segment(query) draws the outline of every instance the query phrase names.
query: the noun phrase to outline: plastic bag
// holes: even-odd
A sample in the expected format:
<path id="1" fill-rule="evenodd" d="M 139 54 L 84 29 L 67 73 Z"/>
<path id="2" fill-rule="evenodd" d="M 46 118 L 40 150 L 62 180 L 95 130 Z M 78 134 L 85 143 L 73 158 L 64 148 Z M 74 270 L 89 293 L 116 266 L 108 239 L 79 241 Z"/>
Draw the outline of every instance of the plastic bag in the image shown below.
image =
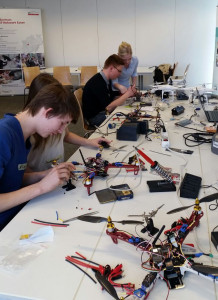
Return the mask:
<path id="1" fill-rule="evenodd" d="M 1 255 L 2 259 L 0 261 L 0 269 L 10 272 L 19 271 L 23 269 L 26 265 L 45 251 L 49 247 L 49 242 L 53 241 L 54 234 L 53 229 L 49 226 L 40 229 L 34 234 L 30 235 L 28 239 L 16 241 L 15 245 L 12 243 L 5 246 L 5 251 L 7 251 L 4 256 L 2 251 Z"/>

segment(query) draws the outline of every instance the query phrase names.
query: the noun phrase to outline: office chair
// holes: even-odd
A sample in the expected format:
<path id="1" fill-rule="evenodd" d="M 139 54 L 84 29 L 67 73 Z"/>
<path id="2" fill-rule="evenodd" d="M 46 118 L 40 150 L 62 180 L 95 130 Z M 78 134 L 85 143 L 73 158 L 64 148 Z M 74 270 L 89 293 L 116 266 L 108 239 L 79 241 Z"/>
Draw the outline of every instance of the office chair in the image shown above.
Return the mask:
<path id="1" fill-rule="evenodd" d="M 94 132 L 95 128 L 89 125 L 87 121 L 84 119 L 82 109 L 82 100 L 83 90 L 84 89 L 80 88 L 76 90 L 75 89 L 74 94 L 79 106 L 81 119 L 85 133 L 84 137 L 88 137 Z"/>
<path id="2" fill-rule="evenodd" d="M 29 90 L 32 80 L 40 74 L 40 70 L 39 66 L 34 66 L 32 67 L 23 67 L 24 81 L 25 85 L 24 92 L 24 105 L 25 103 L 25 99 L 26 93 L 25 93 L 28 88 Z"/>
<path id="3" fill-rule="evenodd" d="M 80 87 L 84 87 L 87 81 L 92 77 L 98 72 L 97 66 L 82 66 L 81 69 L 80 83 Z"/>
<path id="4" fill-rule="evenodd" d="M 53 67 L 53 77 L 59 81 L 63 86 L 67 86 L 71 89 L 73 89 L 72 80 L 70 71 L 70 67 L 68 66 L 57 66 Z"/>

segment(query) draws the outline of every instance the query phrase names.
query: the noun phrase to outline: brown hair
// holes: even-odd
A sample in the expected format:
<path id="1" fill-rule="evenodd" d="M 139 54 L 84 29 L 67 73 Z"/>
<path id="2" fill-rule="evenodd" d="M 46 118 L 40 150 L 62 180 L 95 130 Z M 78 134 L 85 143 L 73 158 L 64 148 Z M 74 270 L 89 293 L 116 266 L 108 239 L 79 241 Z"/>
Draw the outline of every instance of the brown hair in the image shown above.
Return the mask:
<path id="1" fill-rule="evenodd" d="M 116 54 L 112 54 L 114 55 L 109 56 L 106 60 L 104 64 L 104 69 L 105 69 L 112 65 L 118 67 L 116 66 L 122 65 L 123 67 L 124 63 L 123 59 Z"/>
<path id="2" fill-rule="evenodd" d="M 64 116 L 68 115 L 72 118 L 72 122 L 75 123 L 77 122 L 80 112 L 79 107 L 74 95 L 69 88 L 65 87 L 61 84 L 49 74 L 40 74 L 35 78 L 31 84 L 30 89 L 30 93 L 27 102 L 24 107 L 23 111 L 29 111 L 27 112 L 33 116 L 35 116 L 43 106 L 45 109 L 52 108 L 52 110 L 48 113 L 48 117 L 60 116 Z M 41 145 L 45 146 L 48 138 L 42 138 L 39 134 L 34 134 L 35 142 L 34 149 Z"/>
<path id="3" fill-rule="evenodd" d="M 29 91 L 28 97 L 27 101 L 24 106 L 23 109 L 24 110 L 25 108 L 29 103 L 36 95 L 44 86 L 53 83 L 59 83 L 53 76 L 47 73 L 42 73 L 40 74 L 34 78 L 30 86 Z"/>
<path id="4" fill-rule="evenodd" d="M 78 106 L 73 93 L 67 88 L 63 86 L 59 83 L 50 83 L 52 84 L 45 85 L 36 95 L 26 106 L 24 110 L 28 110 L 28 112 L 34 117 L 43 106 L 45 109 L 52 108 L 52 109 L 49 113 L 49 117 L 69 115 L 75 123 L 77 121 L 79 114 Z"/>

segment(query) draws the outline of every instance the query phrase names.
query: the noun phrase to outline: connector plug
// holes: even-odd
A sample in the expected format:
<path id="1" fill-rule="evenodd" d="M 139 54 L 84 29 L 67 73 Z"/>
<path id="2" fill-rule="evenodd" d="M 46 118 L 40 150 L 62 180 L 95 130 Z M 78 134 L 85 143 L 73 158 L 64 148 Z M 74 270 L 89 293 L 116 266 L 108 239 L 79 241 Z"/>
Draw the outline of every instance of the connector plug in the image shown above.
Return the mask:
<path id="1" fill-rule="evenodd" d="M 164 127 L 161 133 L 161 144 L 163 148 L 169 148 L 170 146 L 168 135 L 168 133 L 165 128 L 166 127 Z"/>

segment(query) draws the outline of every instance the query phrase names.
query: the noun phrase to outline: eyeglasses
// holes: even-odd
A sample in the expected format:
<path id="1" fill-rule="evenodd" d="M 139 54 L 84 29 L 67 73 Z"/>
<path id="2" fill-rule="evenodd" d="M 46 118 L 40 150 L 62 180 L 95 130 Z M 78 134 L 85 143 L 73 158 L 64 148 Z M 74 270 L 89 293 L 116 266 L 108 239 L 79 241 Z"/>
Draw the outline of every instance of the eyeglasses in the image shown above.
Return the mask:
<path id="1" fill-rule="evenodd" d="M 116 66 L 112 66 L 120 73 L 123 71 L 121 70 L 119 70 Z"/>

